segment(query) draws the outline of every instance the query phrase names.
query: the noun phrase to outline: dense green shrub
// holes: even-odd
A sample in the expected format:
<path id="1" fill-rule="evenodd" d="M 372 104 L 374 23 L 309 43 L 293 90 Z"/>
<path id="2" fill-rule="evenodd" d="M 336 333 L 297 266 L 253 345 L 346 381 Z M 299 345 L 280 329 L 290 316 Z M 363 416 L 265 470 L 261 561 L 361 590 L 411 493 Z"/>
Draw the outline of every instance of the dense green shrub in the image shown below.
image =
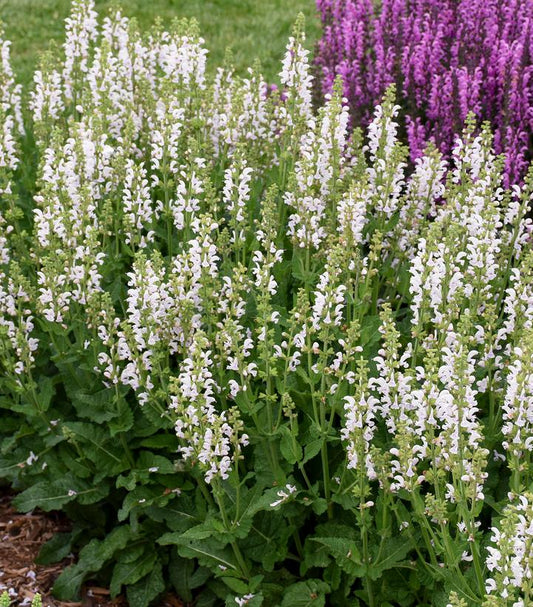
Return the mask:
<path id="1" fill-rule="evenodd" d="M 531 569 L 524 557 L 531 549 L 532 495 L 530 461 L 533 434 L 532 287 L 529 207 L 533 183 L 507 191 L 502 188 L 503 160 L 493 154 L 488 130 L 477 136 L 469 123 L 449 168 L 432 148 L 407 175 L 407 151 L 398 141 L 393 89 L 377 109 L 365 140 L 358 130 L 349 138 L 340 82 L 324 106 L 313 111 L 308 59 L 299 22 L 289 43 L 281 71 L 282 92 L 271 89 L 254 66 L 246 79 L 235 76 L 229 62 L 211 78 L 205 74 L 206 51 L 193 24 L 179 22 L 141 37 L 134 24 L 115 12 L 99 27 L 90 1 L 73 4 L 62 58 L 47 54 L 30 93 L 31 121 L 23 132 L 19 92 L 9 69 L 8 43 L 3 43 L 0 167 L 2 207 L 0 249 L 1 402 L 2 412 L 0 474 L 21 491 L 14 502 L 21 511 L 62 509 L 73 519 L 73 530 L 48 542 L 38 558 L 46 563 L 79 549 L 79 561 L 62 573 L 53 589 L 59 598 L 75 598 L 85 578 L 98 576 L 114 595 L 126 589 L 131 607 L 144 607 L 168 587 L 196 605 L 305 606 L 336 605 L 512 605 L 531 600 Z"/>

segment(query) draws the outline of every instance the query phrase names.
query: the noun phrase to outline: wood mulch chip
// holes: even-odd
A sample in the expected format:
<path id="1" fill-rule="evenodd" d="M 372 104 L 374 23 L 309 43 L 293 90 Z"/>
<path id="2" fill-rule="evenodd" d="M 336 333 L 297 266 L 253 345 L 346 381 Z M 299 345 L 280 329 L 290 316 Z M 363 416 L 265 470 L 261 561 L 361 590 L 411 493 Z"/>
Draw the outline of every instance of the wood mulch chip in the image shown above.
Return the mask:
<path id="1" fill-rule="evenodd" d="M 29 606 L 35 594 L 40 593 L 44 607 L 129 607 L 126 598 L 121 595 L 112 600 L 108 589 L 89 582 L 83 585 L 80 602 L 67 602 L 58 600 L 51 595 L 51 590 L 56 579 L 63 570 L 75 561 L 75 556 L 71 555 L 59 563 L 48 565 L 40 565 L 33 562 L 39 553 L 41 546 L 58 532 L 67 532 L 70 528 L 69 521 L 59 512 L 45 513 L 37 510 L 27 514 L 17 513 L 11 505 L 12 493 L 7 489 L 0 487 L 0 594 L 6 591 L 14 598 L 12 605 Z M 167 593 L 158 603 L 157 607 L 185 607 L 183 602 L 173 594 Z"/>

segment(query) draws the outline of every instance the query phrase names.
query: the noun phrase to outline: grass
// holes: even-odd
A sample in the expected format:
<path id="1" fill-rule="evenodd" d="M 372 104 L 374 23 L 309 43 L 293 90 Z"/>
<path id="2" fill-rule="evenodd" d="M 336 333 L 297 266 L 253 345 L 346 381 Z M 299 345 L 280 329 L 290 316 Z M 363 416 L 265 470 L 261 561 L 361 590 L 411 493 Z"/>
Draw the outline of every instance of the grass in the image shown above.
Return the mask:
<path id="1" fill-rule="evenodd" d="M 142 29 L 150 27 L 156 18 L 161 17 L 164 23 L 175 17 L 193 17 L 198 20 L 209 51 L 210 64 L 216 66 L 222 62 L 226 48 L 231 47 L 236 67 L 241 71 L 252 64 L 255 58 L 260 58 L 266 77 L 276 82 L 280 62 L 291 26 L 299 12 L 303 12 L 306 17 L 308 48 L 312 48 L 319 34 L 319 26 L 314 0 L 122 0 L 119 4 L 127 16 L 136 17 Z M 63 40 L 64 20 L 69 12 L 70 0 L 0 0 L 0 20 L 4 23 L 5 36 L 12 41 L 12 63 L 19 80 L 25 84 L 29 84 L 41 53 L 47 49 L 51 41 L 61 44 Z M 116 0 L 96 0 L 96 6 L 100 16 L 105 15 L 110 7 L 117 4 Z"/>

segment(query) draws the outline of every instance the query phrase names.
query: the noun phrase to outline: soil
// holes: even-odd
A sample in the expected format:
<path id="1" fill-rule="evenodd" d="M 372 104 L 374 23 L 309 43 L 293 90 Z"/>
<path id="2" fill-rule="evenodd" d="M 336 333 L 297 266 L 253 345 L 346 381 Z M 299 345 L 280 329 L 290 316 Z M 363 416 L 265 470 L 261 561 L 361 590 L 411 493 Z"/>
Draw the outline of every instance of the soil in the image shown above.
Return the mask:
<path id="1" fill-rule="evenodd" d="M 69 521 L 59 512 L 45 513 L 37 510 L 27 514 L 19 514 L 12 508 L 11 501 L 13 494 L 8 490 L 0 486 L 0 594 L 7 590 L 13 600 L 12 605 L 29 606 L 36 592 L 41 595 L 43 607 L 129 607 L 126 599 L 123 595 L 112 599 L 109 590 L 88 582 L 82 587 L 81 602 L 68 602 L 60 601 L 51 595 L 51 590 L 56 579 L 63 569 L 75 561 L 75 556 L 71 555 L 59 563 L 48 565 L 39 565 L 34 562 L 42 545 L 56 533 L 69 531 Z M 155 607 L 184 607 L 184 603 L 175 596 L 169 593 L 162 597 Z"/>

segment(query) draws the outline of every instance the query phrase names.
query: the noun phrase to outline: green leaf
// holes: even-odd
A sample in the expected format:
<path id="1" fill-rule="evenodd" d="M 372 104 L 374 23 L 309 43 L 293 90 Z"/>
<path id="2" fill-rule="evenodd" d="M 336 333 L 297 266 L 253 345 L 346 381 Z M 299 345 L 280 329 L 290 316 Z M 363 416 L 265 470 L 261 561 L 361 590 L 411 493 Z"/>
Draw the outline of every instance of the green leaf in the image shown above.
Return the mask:
<path id="1" fill-rule="evenodd" d="M 154 568 L 157 558 L 156 552 L 149 545 L 145 545 L 145 549 L 140 558 L 132 562 L 129 562 L 119 559 L 113 570 L 110 586 L 110 590 L 112 598 L 116 597 L 119 593 L 123 585 L 130 585 L 134 584 L 149 573 Z"/>
<path id="2" fill-rule="evenodd" d="M 304 555 L 304 559 L 301 566 L 301 574 L 306 575 L 307 571 L 312 568 L 317 567 L 321 568 L 325 568 L 331 563 L 331 558 L 328 554 L 326 550 L 322 549 L 316 549 L 313 545 L 313 548 L 305 550 Z"/>
<path id="3" fill-rule="evenodd" d="M 343 492 L 337 493 L 332 495 L 331 500 L 336 503 L 340 505 L 343 509 L 348 511 L 352 511 L 356 502 L 354 497 L 351 492 Z"/>
<path id="4" fill-rule="evenodd" d="M 115 484 L 116 488 L 124 488 L 129 491 L 133 491 L 137 484 L 138 479 L 138 475 L 136 471 L 132 471 L 129 475 L 119 475 L 116 480 Z"/>
<path id="5" fill-rule="evenodd" d="M 212 572 L 208 568 L 204 567 L 199 567 L 193 574 L 190 579 L 191 588 L 195 589 L 205 585 L 206 581 L 212 576 Z"/>
<path id="6" fill-rule="evenodd" d="M 202 540 L 210 537 L 223 535 L 225 532 L 225 527 L 221 520 L 211 517 L 200 524 L 190 528 L 182 534 L 184 540 Z"/>
<path id="7" fill-rule="evenodd" d="M 55 597 L 61 600 L 69 601 L 78 599 L 81 586 L 85 578 L 91 571 L 86 570 L 80 563 L 68 567 L 63 571 L 56 580 L 53 587 L 53 593 Z"/>
<path id="8" fill-rule="evenodd" d="M 331 562 L 326 569 L 323 575 L 323 579 L 330 585 L 331 591 L 335 591 L 339 589 L 343 576 L 343 571 L 341 567 L 335 562 Z"/>
<path id="9" fill-rule="evenodd" d="M 129 607 L 146 607 L 165 589 L 165 585 L 162 573 L 162 566 L 160 561 L 156 560 L 155 564 L 149 574 L 133 585 L 127 587 L 127 596 Z"/>
<path id="10" fill-rule="evenodd" d="M 301 256 L 294 255 L 293 258 L 292 269 L 292 273 L 293 277 L 305 284 L 313 284 L 316 280 L 316 273 L 306 270 L 304 265 L 304 261 Z"/>
<path id="11" fill-rule="evenodd" d="M 195 607 L 214 607 L 215 604 L 217 604 L 217 597 L 210 589 L 206 589 L 196 598 L 195 603 Z"/>
<path id="12" fill-rule="evenodd" d="M 80 418 L 88 419 L 99 424 L 107 422 L 117 415 L 113 404 L 114 392 L 114 388 L 105 388 L 105 389 L 92 393 L 81 390 L 74 392 L 71 396 L 71 401 L 77 412 Z"/>
<path id="13" fill-rule="evenodd" d="M 171 551 L 170 562 L 168 567 L 169 577 L 171 583 L 179 597 L 184 601 L 188 603 L 193 600 L 192 588 L 192 578 L 195 568 L 194 561 L 181 558 L 175 551 Z M 207 569 L 208 576 L 209 578 L 210 573 Z"/>
<path id="14" fill-rule="evenodd" d="M 167 474 L 175 474 L 176 470 L 173 462 L 167 458 L 157 454 L 155 454 L 150 451 L 142 451 L 139 455 L 136 464 L 137 468 L 147 471 L 153 469 L 152 473 Z M 157 468 L 157 471 L 154 469 Z"/>
<path id="15" fill-rule="evenodd" d="M 310 541 L 315 542 L 326 548 L 328 553 L 333 556 L 338 565 L 348 574 L 359 576 L 364 574 L 365 569 L 362 564 L 360 551 L 354 539 L 342 537 L 311 537 Z"/>
<path id="16" fill-rule="evenodd" d="M 130 430 L 134 425 L 134 415 L 129 405 L 125 399 L 121 398 L 116 405 L 116 416 L 111 419 L 108 424 L 111 436 Z"/>
<path id="17" fill-rule="evenodd" d="M 221 566 L 229 569 L 238 570 L 238 568 L 233 561 L 233 555 L 231 551 L 225 549 L 225 545 L 213 538 L 209 538 L 202 540 L 184 538 L 182 533 L 173 532 L 164 534 L 156 541 L 161 545 L 177 545 L 180 556 L 187 558 L 196 558 L 201 565 L 208 567 L 214 571 L 219 572 Z"/>
<path id="18" fill-rule="evenodd" d="M 322 447 L 323 442 L 323 438 L 317 438 L 306 444 L 304 451 L 304 456 L 302 462 L 303 465 L 315 457 L 320 451 Z"/>
<path id="19" fill-rule="evenodd" d="M 58 467 L 58 460 L 59 460 L 61 468 L 65 467 L 67 469 L 76 477 L 86 479 L 94 477 L 94 468 L 89 460 L 81 459 L 77 453 L 72 448 L 65 440 L 52 454 L 48 454 L 48 463 L 52 469 Z"/>
<path id="20" fill-rule="evenodd" d="M 330 589 L 328 584 L 318 579 L 310 579 L 303 582 L 298 582 L 288 587 L 284 593 L 281 607 L 325 607 L 325 595 Z"/>
<path id="21" fill-rule="evenodd" d="M 229 589 L 238 594 L 244 595 L 249 593 L 248 584 L 242 580 L 235 577 L 223 576 L 219 578 Z"/>
<path id="22" fill-rule="evenodd" d="M 371 566 L 368 569 L 368 574 L 372 580 L 376 580 L 382 576 L 383 572 L 394 567 L 405 559 L 411 548 L 410 543 L 401 538 L 387 538 L 382 551 L 385 556 L 384 558 L 377 562 L 372 562 Z"/>
<path id="23" fill-rule="evenodd" d="M 264 487 L 263 485 L 256 481 L 251 489 L 247 489 L 246 485 L 244 484 L 247 479 L 241 479 L 241 486 L 239 516 L 238 525 L 246 524 L 247 519 L 253 519 L 253 506 L 262 494 Z M 248 478 L 253 478 L 254 474 L 250 474 Z"/>
<path id="24" fill-rule="evenodd" d="M 268 512 L 260 512 L 254 520 L 254 524 L 249 534 L 241 542 L 242 549 L 248 558 L 260 563 L 266 571 L 272 571 L 276 563 L 284 561 L 287 555 L 289 540 L 294 530 L 294 526 L 287 524 L 287 519 L 279 512 L 272 511 Z"/>
<path id="25" fill-rule="evenodd" d="M 141 409 L 141 413 L 144 419 L 144 424 L 146 427 L 146 434 L 143 436 L 149 436 L 166 427 L 168 422 L 153 406 L 143 406 Z M 135 430 L 137 436 L 142 436 L 139 432 L 139 424 L 137 419 L 135 422 Z"/>
<path id="26" fill-rule="evenodd" d="M 76 564 L 69 567 L 63 571 L 57 579 L 53 588 L 54 596 L 63 600 L 72 600 L 78 597 L 81 585 L 87 575 L 98 571 L 102 568 L 104 564 L 112 558 L 117 551 L 122 549 L 132 540 L 132 532 L 130 526 L 124 525 L 116 528 L 102 540 L 93 539 L 80 551 L 79 560 Z"/>
<path id="27" fill-rule="evenodd" d="M 23 401 L 20 403 L 13 402 L 8 407 L 4 406 L 3 408 L 6 408 L 13 412 L 20 413 L 30 421 L 32 425 L 36 423 L 35 421 L 40 415 L 36 406 L 32 403 Z"/>
<path id="28" fill-rule="evenodd" d="M 74 501 L 81 491 L 96 492 L 98 488 L 87 489 L 80 479 L 69 475 L 54 481 L 42 481 L 31 486 L 14 498 L 13 504 L 16 509 L 23 512 L 28 512 L 38 507 L 47 512 L 60 509 L 69 502 Z"/>
<path id="29" fill-rule="evenodd" d="M 131 511 L 136 508 L 140 508 L 144 509 L 153 504 L 164 506 L 174 495 L 162 495 L 161 488 L 157 486 L 138 486 L 127 494 L 121 507 L 117 514 L 118 520 L 122 522 L 127 518 Z"/>
<path id="30" fill-rule="evenodd" d="M 303 455 L 302 448 L 287 426 L 281 426 L 279 430 L 281 436 L 280 449 L 283 456 L 289 464 L 294 464 L 301 460 Z"/>
<path id="31" fill-rule="evenodd" d="M 5 479 L 11 479 L 15 477 L 19 474 L 25 463 L 20 461 L 20 458 L 16 457 L 10 458 L 0 458 L 0 478 Z"/>
<path id="32" fill-rule="evenodd" d="M 130 467 L 127 458 L 121 445 L 116 440 L 112 439 L 106 430 L 91 423 L 83 422 L 68 422 L 63 425 L 63 430 L 67 437 L 71 436 L 74 441 L 82 446 L 84 456 L 93 462 L 96 466 L 102 477 L 106 476 L 113 477 Z"/>
<path id="33" fill-rule="evenodd" d="M 311 507 L 314 513 L 320 516 L 322 514 L 327 511 L 328 503 L 325 498 L 317 497 L 316 492 L 308 491 L 303 493 L 300 497 L 298 501 L 306 507 L 308 508 Z"/>
<path id="34" fill-rule="evenodd" d="M 271 487 L 265 490 L 262 495 L 253 500 L 248 507 L 247 516 L 250 517 L 263 510 L 272 511 L 272 504 L 280 500 L 278 493 L 283 490 L 287 493 L 287 489 L 282 486 L 277 486 L 275 487 Z M 291 500 L 298 495 L 298 490 L 289 496 Z M 290 484 L 294 484 L 294 479 L 291 477 L 286 481 Z"/>
<path id="35" fill-rule="evenodd" d="M 146 513 L 153 520 L 161 522 L 164 521 L 170 530 L 182 532 L 200 522 L 200 517 L 194 506 L 194 502 L 187 496 L 181 495 L 178 502 L 174 500 L 163 508 L 154 505 L 146 508 Z"/>
<path id="36" fill-rule="evenodd" d="M 35 561 L 36 564 L 45 565 L 58 562 L 65 558 L 71 551 L 73 533 L 56 533 L 53 537 L 44 544 L 43 544 Z"/>
<path id="37" fill-rule="evenodd" d="M 381 325 L 381 320 L 378 314 L 373 316 L 366 316 L 362 322 L 360 338 L 361 344 L 363 346 L 371 346 L 376 343 L 380 340 L 381 336 L 379 329 Z"/>
<path id="38" fill-rule="evenodd" d="M 167 434 L 160 434 L 152 436 L 146 438 L 141 441 L 140 446 L 148 448 L 163 449 L 169 452 L 177 452 L 179 444 L 179 441 L 175 435 Z"/>
<path id="39" fill-rule="evenodd" d="M 39 380 L 38 395 L 39 404 L 42 411 L 47 411 L 50 405 L 51 400 L 55 392 L 54 381 L 51 377 L 42 376 Z"/>

